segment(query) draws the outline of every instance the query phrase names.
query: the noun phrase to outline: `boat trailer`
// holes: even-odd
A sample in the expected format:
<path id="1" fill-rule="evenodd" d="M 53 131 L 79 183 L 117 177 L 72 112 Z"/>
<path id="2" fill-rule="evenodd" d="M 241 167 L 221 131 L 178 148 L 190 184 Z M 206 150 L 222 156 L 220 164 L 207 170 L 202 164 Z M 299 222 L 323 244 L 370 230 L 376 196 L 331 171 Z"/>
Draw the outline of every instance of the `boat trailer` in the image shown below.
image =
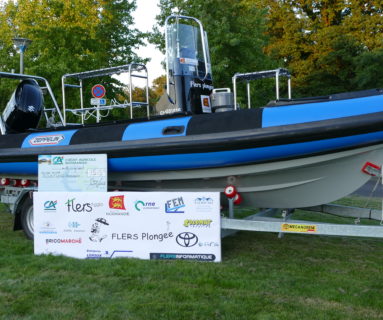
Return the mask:
<path id="1" fill-rule="evenodd" d="M 234 206 L 240 203 L 240 194 L 234 190 L 233 195 L 227 199 L 228 203 L 228 212 L 227 216 L 222 216 L 221 221 L 221 238 L 233 235 L 239 231 L 277 232 L 279 238 L 288 233 L 317 235 L 383 238 L 383 210 L 356 207 L 334 204 L 327 204 L 313 207 L 294 209 L 276 209 L 272 208 L 260 209 L 256 213 L 243 218 L 236 217 Z M 25 181 L 18 179 L 9 181 L 6 186 L 3 185 L 0 191 L 0 201 L 8 206 L 10 213 L 15 216 L 15 221 L 14 230 L 24 229 L 22 219 L 24 211 L 31 209 L 32 203 L 30 200 L 30 206 L 26 206 L 27 200 L 32 198 L 32 194 L 37 191 L 36 183 L 31 183 L 25 186 Z M 348 224 L 329 223 L 303 220 L 296 220 L 292 217 L 297 210 L 301 210 L 320 213 L 354 219 Z M 361 219 L 380 221 L 380 225 L 364 225 L 360 224 Z M 24 221 L 24 223 L 32 223 L 32 231 L 33 229 L 33 221 Z M 227 192 L 223 193 L 227 196 Z"/>
<path id="2" fill-rule="evenodd" d="M 239 231 L 248 231 L 277 232 L 279 238 L 288 233 L 317 235 L 340 236 L 362 237 L 383 238 L 382 212 L 378 210 L 360 208 L 329 204 L 316 207 L 302 208 L 302 210 L 326 213 L 344 217 L 354 217 L 356 222 L 363 218 L 368 219 L 377 220 L 381 222 L 379 226 L 373 225 L 361 225 L 357 223 L 351 224 L 341 224 L 317 222 L 302 220 L 292 220 L 293 210 L 270 209 L 266 209 L 242 219 L 237 219 L 234 217 L 222 217 L 221 222 L 222 231 L 220 236 L 224 237 L 232 235 Z M 275 218 L 277 214 L 282 214 L 282 218 Z"/>
<path id="3" fill-rule="evenodd" d="M 227 186 L 224 193 L 227 197 L 228 203 L 228 217 L 221 217 L 221 238 L 233 235 L 240 231 L 276 232 L 280 238 L 289 233 L 300 234 L 335 236 L 365 237 L 374 238 L 383 238 L 383 208 L 380 210 L 333 204 L 326 204 L 312 207 L 298 208 L 297 209 L 307 211 L 332 215 L 339 217 L 355 219 L 351 223 L 347 224 L 331 223 L 303 220 L 294 220 L 293 216 L 296 209 L 278 209 L 271 208 L 261 209 L 256 213 L 241 219 L 235 217 L 234 205 L 239 203 L 240 195 L 233 186 Z M 361 219 L 380 221 L 380 225 L 360 225 Z M 382 180 L 380 176 L 378 183 Z"/>

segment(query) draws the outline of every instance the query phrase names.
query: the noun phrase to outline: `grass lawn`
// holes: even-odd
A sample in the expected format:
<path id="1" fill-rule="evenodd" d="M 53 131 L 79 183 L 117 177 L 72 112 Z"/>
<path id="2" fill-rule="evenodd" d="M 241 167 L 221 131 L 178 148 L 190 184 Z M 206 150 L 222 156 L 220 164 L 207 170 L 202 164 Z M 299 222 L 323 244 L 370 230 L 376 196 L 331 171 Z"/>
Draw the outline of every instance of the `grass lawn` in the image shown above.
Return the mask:
<path id="1" fill-rule="evenodd" d="M 295 319 L 383 319 L 383 241 L 374 239 L 312 236 L 287 234 L 280 240 L 275 233 L 241 232 L 234 236 L 223 239 L 223 263 L 207 263 L 184 261 L 146 261 L 131 259 L 79 260 L 58 256 L 33 256 L 33 242 L 25 239 L 23 232 L 12 232 L 12 217 L 2 209 L 0 215 L 0 319 L 146 319 Z M 308 214 L 297 212 L 300 219 Z"/>

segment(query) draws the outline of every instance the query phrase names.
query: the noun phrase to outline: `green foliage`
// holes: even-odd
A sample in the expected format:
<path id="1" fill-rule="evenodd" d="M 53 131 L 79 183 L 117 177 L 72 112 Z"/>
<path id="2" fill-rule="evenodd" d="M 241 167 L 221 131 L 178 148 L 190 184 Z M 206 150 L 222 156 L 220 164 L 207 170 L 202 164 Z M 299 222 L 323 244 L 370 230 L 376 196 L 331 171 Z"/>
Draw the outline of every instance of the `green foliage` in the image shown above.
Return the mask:
<path id="1" fill-rule="evenodd" d="M 208 33 L 213 69 L 215 87 L 226 87 L 231 85 L 231 77 L 237 72 L 247 72 L 282 67 L 288 68 L 293 73 L 293 96 L 317 96 L 340 92 L 371 88 L 379 86 L 381 49 L 383 45 L 383 19 L 380 1 L 373 1 L 368 3 L 356 1 L 319 1 L 315 2 L 304 0 L 297 1 L 289 0 L 270 1 L 262 0 L 223 1 L 209 0 L 160 0 L 161 13 L 157 18 L 159 25 L 163 26 L 165 18 L 173 12 L 196 17 L 200 19 Z M 252 98 L 253 105 L 263 105 L 274 96 L 273 81 L 253 83 Z M 151 40 L 164 49 L 164 43 L 157 30 Z M 243 86 L 239 88 L 240 101 L 244 104 L 245 91 Z"/>
<path id="2" fill-rule="evenodd" d="M 353 80 L 354 85 L 358 88 L 383 88 L 383 49 L 382 48 L 371 51 L 368 51 L 361 54 L 355 58 L 355 77 Z"/>
<path id="3" fill-rule="evenodd" d="M 176 9 L 182 14 L 194 16 L 200 18 L 209 34 L 215 86 L 227 86 L 234 72 L 245 72 L 286 66 L 293 74 L 293 96 L 315 96 L 333 93 L 370 88 L 380 86 L 381 72 L 380 60 L 383 43 L 383 18 L 381 1 L 362 2 L 358 1 L 335 1 L 279 0 L 275 1 L 259 0 L 237 1 L 161 0 L 161 15 L 157 18 L 162 24 L 166 16 Z M 256 84 L 256 97 L 259 105 L 271 97 L 272 82 L 264 84 Z M 158 33 L 155 41 L 159 42 Z M 240 94 L 244 95 L 243 88 Z"/>
<path id="4" fill-rule="evenodd" d="M 239 1 L 235 0 L 160 0 L 161 13 L 157 18 L 159 25 L 163 26 L 166 17 L 176 11 L 183 15 L 195 17 L 200 20 L 208 34 L 212 65 L 213 78 L 215 87 L 226 87 L 231 86 L 231 79 L 235 73 L 258 71 L 271 68 L 275 68 L 277 64 L 273 62 L 262 52 L 267 42 L 265 35 L 265 20 L 264 18 L 265 10 L 260 8 L 254 1 L 243 0 Z M 254 93 L 256 100 L 265 102 L 265 92 L 269 91 L 271 86 L 258 83 L 254 83 Z M 157 30 L 152 37 L 152 41 L 156 43 L 160 48 L 164 49 L 164 40 Z"/>
<path id="5" fill-rule="evenodd" d="M 356 87 L 354 81 L 356 74 L 356 59 L 362 50 L 361 46 L 353 39 L 347 36 L 335 35 L 329 45 L 329 52 L 325 55 L 319 55 L 318 58 L 313 61 L 313 68 L 312 72 L 306 75 L 303 82 L 299 86 L 296 91 L 296 94 L 316 96 L 325 95 L 331 93 L 350 91 L 363 88 Z"/>
<path id="6" fill-rule="evenodd" d="M 47 78 L 51 85 L 59 101 L 61 97 L 61 76 L 67 73 L 72 73 L 124 64 L 134 61 L 140 61 L 132 50 L 141 44 L 146 35 L 131 27 L 133 23 L 131 14 L 135 7 L 135 0 L 91 0 L 19 0 L 15 2 L 9 0 L 4 3 L 4 9 L 0 13 L 0 34 L 7 35 L 0 40 L 0 47 L 4 48 L 0 53 L 0 67 L 3 71 L 18 70 L 19 55 L 14 52 L 11 39 L 16 36 L 26 37 L 33 41 L 25 55 L 25 73 L 38 75 Z M 0 94 L 0 105 L 4 106 L 10 94 Z M 1 80 L 1 88 L 6 87 L 5 80 Z M 8 86 L 8 90 L 12 87 Z"/>
<path id="7" fill-rule="evenodd" d="M 153 92 L 155 95 L 157 100 L 165 93 L 166 81 L 166 77 L 167 76 L 163 75 L 153 80 L 152 87 Z"/>
<path id="8" fill-rule="evenodd" d="M 380 0 L 365 1 L 338 1 L 278 0 L 274 1 L 260 0 L 160 0 L 161 13 L 157 18 L 158 26 L 163 26 L 166 17 L 174 12 L 199 18 L 208 33 L 215 87 L 230 87 L 232 76 L 238 72 L 248 72 L 285 67 L 293 73 L 293 96 L 316 96 L 345 91 L 364 89 L 382 86 L 383 28 L 382 4 Z M 1 5 L 0 18 L 0 71 L 19 70 L 19 57 L 12 45 L 12 38 L 16 36 L 28 37 L 34 41 L 25 54 L 25 73 L 41 75 L 50 81 L 58 101 L 61 101 L 61 75 L 123 64 L 133 61 L 140 61 L 133 51 L 148 35 L 134 29 L 131 13 L 135 8 L 135 0 L 21 0 L 17 1 L 7 0 Z M 257 81 L 252 84 L 252 101 L 254 106 L 259 106 L 274 98 L 274 81 Z M 0 109 L 5 106 L 17 82 L 0 79 Z M 157 27 L 149 38 L 164 50 L 163 36 Z M 116 79 L 113 84 L 106 84 L 108 92 L 120 93 L 124 90 Z M 245 103 L 245 85 L 239 85 L 239 102 Z M 69 102 L 79 96 L 76 90 L 69 90 Z M 93 83 L 89 83 L 85 90 L 89 91 Z M 157 100 L 153 95 L 151 101 Z"/>
<path id="9" fill-rule="evenodd" d="M 375 51 L 383 47 L 382 35 L 383 27 L 383 21 L 381 1 L 318 1 L 314 2 L 305 0 L 296 1 L 290 0 L 271 1 L 260 1 L 268 8 L 267 23 L 267 32 L 271 39 L 265 51 L 274 59 L 285 61 L 287 67 L 293 72 L 295 93 L 299 95 L 317 95 L 368 88 L 372 84 L 371 78 L 365 82 L 360 64 L 367 59 L 379 60 L 379 53 Z M 365 54 L 370 58 L 362 58 Z"/>

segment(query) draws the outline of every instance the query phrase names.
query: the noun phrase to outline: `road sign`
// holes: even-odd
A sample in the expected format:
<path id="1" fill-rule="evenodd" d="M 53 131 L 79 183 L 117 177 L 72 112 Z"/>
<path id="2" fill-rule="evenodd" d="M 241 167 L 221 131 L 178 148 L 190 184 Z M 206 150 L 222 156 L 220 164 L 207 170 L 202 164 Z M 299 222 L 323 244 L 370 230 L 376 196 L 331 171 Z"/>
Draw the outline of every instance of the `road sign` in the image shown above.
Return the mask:
<path id="1" fill-rule="evenodd" d="M 92 97 L 90 101 L 91 105 L 106 105 L 106 99 L 93 98 Z"/>
<path id="2" fill-rule="evenodd" d="M 94 98 L 103 98 L 105 96 L 106 92 L 105 88 L 104 86 L 100 84 L 97 84 L 92 87 L 92 94 Z"/>

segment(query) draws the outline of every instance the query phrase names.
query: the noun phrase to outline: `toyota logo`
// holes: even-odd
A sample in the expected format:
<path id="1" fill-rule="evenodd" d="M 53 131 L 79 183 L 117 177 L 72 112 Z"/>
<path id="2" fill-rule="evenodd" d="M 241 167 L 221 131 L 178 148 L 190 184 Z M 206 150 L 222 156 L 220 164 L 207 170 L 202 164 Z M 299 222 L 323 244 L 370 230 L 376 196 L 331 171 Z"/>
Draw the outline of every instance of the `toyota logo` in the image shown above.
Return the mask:
<path id="1" fill-rule="evenodd" d="M 191 247 L 197 244 L 198 242 L 198 237 L 194 234 L 190 232 L 185 232 L 178 234 L 176 238 L 176 241 L 180 246 L 185 247 Z"/>

